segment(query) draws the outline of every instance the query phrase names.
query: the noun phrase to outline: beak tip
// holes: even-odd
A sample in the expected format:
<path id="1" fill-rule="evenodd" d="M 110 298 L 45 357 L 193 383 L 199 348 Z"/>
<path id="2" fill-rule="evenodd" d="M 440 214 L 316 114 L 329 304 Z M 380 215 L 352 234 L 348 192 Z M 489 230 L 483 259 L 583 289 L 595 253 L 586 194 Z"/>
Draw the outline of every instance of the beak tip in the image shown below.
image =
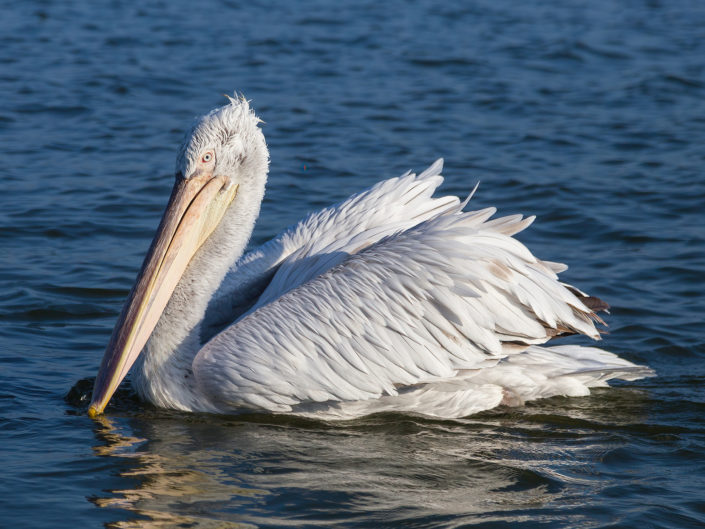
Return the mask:
<path id="1" fill-rule="evenodd" d="M 91 419 L 95 419 L 99 414 L 100 416 L 101 412 L 95 405 L 91 405 L 88 410 L 87 413 L 88 415 Z"/>

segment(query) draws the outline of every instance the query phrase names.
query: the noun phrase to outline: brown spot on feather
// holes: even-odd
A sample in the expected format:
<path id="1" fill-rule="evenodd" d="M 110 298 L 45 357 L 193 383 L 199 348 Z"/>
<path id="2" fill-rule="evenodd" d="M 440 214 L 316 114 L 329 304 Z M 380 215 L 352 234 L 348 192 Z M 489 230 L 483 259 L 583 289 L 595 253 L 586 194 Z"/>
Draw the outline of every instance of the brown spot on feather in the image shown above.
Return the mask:
<path id="1" fill-rule="evenodd" d="M 594 312 L 604 311 L 605 312 L 609 312 L 610 307 L 608 303 L 601 299 L 597 297 L 593 296 L 588 296 L 573 287 L 569 285 L 565 285 L 568 290 L 573 294 L 588 308 Z"/>
<path id="2" fill-rule="evenodd" d="M 597 297 L 592 296 L 588 296 L 579 298 L 588 308 L 595 312 L 601 311 L 608 312 L 610 308 L 609 304 L 603 300 Z"/>
<path id="3" fill-rule="evenodd" d="M 511 280 L 512 272 L 510 268 L 500 261 L 495 259 L 489 261 L 488 269 L 491 273 L 500 279 L 506 280 L 507 281 Z"/>

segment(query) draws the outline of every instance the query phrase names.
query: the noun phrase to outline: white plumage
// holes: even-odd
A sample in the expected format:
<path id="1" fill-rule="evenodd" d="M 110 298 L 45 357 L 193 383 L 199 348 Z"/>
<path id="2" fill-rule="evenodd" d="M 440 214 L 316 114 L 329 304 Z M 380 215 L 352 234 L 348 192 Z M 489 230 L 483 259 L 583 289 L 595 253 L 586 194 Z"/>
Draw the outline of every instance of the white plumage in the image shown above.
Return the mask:
<path id="1" fill-rule="evenodd" d="M 578 333 L 600 339 L 594 323 L 600 320 L 584 302 L 593 299 L 557 280 L 565 266 L 536 259 L 514 236 L 534 220 L 517 215 L 490 220 L 495 208 L 465 212 L 459 197 L 432 197 L 443 180 L 441 159 L 420 175 L 408 174 L 381 182 L 335 206 L 312 214 L 268 243 L 239 258 L 247 238 L 232 244 L 226 224 L 250 231 L 260 207 L 239 208 L 238 200 L 260 196 L 266 179 L 266 159 L 253 164 L 263 174 L 238 174 L 230 162 L 232 182 L 239 186 L 235 201 L 209 239 L 196 251 L 145 346 L 134 376 L 134 385 L 143 398 L 161 406 L 193 411 L 230 413 L 248 409 L 343 419 L 379 411 L 404 411 L 442 417 L 460 417 L 502 404 L 516 405 L 532 399 L 558 395 L 587 395 L 591 386 L 603 386 L 608 378 L 638 379 L 652 372 L 600 349 L 575 346 L 539 347 L 557 334 Z M 199 158 L 204 149 L 232 149 L 232 142 L 212 139 L 244 136 L 236 146 L 257 145 L 257 121 L 244 100 L 235 100 L 199 121 L 181 151 Z M 186 176 L 195 163 L 184 154 L 179 167 Z M 238 153 L 245 160 L 266 148 Z M 227 160 L 237 159 L 237 153 L 229 152 Z"/>

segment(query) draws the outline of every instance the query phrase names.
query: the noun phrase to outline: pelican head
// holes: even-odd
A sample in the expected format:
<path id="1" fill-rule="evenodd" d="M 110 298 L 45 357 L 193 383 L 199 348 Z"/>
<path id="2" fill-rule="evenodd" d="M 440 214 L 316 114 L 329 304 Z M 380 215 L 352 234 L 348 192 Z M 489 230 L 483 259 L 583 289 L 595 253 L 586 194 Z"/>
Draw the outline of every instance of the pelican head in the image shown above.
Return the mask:
<path id="1" fill-rule="evenodd" d="M 249 185 L 253 175 L 266 174 L 268 159 L 264 138 L 258 126 L 259 120 L 250 109 L 247 101 L 241 97 L 229 98 L 229 103 L 198 119 L 187 134 L 177 156 L 175 183 L 166 209 L 138 276 L 116 324 L 99 369 L 88 414 L 93 417 L 101 413 L 139 355 L 149 338 L 182 276 L 195 254 L 228 215 L 239 189 Z"/>

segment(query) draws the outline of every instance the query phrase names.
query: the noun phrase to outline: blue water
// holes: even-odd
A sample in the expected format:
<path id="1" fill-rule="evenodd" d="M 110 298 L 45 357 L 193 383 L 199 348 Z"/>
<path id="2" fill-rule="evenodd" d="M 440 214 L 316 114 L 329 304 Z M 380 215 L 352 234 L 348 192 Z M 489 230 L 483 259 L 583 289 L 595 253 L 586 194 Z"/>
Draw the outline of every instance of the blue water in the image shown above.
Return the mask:
<path id="1" fill-rule="evenodd" d="M 705 3 L 684 1 L 482 1 L 440 5 L 435 2 L 201 2 L 88 2 L 47 0 L 6 5 L 0 25 L 0 527 L 368 527 L 445 528 L 476 527 L 685 528 L 705 526 L 705 214 Z M 448 422 L 387 413 L 342 424 L 261 415 L 233 418 L 171 413 L 144 406 L 125 390 L 100 421 L 85 416 L 85 398 L 118 313 L 132 283 L 169 194 L 177 145 L 193 117 L 225 102 L 220 93 L 243 92 L 263 119 L 272 159 L 269 187 L 253 242 L 262 242 L 307 212 L 336 201 L 381 179 L 446 158 L 446 192 L 465 193 L 482 181 L 472 207 L 497 206 L 502 213 L 536 214 L 537 222 L 521 237 L 539 257 L 569 263 L 565 279 L 613 305 L 604 347 L 657 370 L 658 377 L 597 391 L 585 398 L 556 398 Z"/>

